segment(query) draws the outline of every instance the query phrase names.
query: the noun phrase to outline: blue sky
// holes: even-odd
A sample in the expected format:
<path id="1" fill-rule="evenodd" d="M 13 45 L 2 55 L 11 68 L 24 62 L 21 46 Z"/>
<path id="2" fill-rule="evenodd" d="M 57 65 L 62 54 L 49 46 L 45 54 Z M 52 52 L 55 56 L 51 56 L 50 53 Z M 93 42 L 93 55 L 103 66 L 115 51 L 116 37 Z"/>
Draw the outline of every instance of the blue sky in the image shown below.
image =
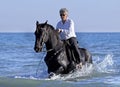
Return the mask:
<path id="1" fill-rule="evenodd" d="M 69 18 L 73 19 L 75 23 L 75 31 L 78 32 L 120 32 L 120 0 L 68 0 L 70 1 L 66 0 L 0 0 L 0 32 L 34 32 L 35 30 L 35 23 L 37 19 L 41 23 L 47 20 L 49 21 L 47 22 L 55 27 L 56 27 L 57 22 L 60 20 L 59 13 L 59 9 L 65 7 L 69 10 Z"/>

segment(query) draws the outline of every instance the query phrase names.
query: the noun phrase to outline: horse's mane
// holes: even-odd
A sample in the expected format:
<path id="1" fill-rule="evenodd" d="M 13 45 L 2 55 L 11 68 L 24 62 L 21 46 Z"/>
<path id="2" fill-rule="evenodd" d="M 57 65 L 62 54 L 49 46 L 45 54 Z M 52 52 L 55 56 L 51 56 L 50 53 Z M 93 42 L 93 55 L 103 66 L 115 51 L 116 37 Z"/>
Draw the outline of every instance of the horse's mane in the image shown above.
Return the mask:
<path id="1" fill-rule="evenodd" d="M 56 30 L 55 29 L 52 25 L 48 24 L 46 25 L 49 26 L 52 30 Z"/>
<path id="2" fill-rule="evenodd" d="M 53 26 L 49 24 L 46 25 L 50 28 L 48 29 L 51 29 L 56 36 L 58 40 L 60 39 L 59 34 Z"/>

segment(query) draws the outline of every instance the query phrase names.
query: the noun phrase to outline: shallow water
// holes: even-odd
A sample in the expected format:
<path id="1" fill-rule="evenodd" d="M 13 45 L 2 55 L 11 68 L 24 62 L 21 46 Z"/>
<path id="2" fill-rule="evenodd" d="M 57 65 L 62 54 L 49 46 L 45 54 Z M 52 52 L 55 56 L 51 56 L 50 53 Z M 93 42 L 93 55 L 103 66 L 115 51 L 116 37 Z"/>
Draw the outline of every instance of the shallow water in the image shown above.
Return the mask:
<path id="1" fill-rule="evenodd" d="M 44 56 L 47 54 L 43 52 L 41 53 L 35 53 L 33 49 L 34 45 L 35 38 L 33 33 L 0 33 L 0 87 L 57 87 L 78 87 L 82 86 L 87 87 L 120 87 L 120 62 L 120 58 L 119 60 L 120 54 L 120 33 L 77 33 L 77 38 L 79 42 L 80 47 L 83 47 L 87 49 L 92 53 L 93 57 L 93 62 L 94 64 L 89 66 L 85 66 L 80 70 L 77 71 L 72 74 L 67 75 L 63 77 L 59 76 L 55 76 L 50 79 L 48 79 L 47 68 L 44 62 Z"/>

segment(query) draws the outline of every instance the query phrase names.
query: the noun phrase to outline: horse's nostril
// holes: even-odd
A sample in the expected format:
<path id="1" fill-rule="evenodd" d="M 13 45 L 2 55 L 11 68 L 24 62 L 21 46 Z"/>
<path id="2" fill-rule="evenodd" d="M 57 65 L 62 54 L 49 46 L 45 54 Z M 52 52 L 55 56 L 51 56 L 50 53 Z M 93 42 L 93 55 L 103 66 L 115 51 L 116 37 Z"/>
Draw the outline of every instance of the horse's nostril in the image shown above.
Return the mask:
<path id="1" fill-rule="evenodd" d="M 34 50 L 37 52 L 41 52 L 41 48 L 35 47 L 34 46 Z"/>
<path id="2" fill-rule="evenodd" d="M 34 47 L 34 49 L 37 53 L 39 49 L 36 47 Z"/>

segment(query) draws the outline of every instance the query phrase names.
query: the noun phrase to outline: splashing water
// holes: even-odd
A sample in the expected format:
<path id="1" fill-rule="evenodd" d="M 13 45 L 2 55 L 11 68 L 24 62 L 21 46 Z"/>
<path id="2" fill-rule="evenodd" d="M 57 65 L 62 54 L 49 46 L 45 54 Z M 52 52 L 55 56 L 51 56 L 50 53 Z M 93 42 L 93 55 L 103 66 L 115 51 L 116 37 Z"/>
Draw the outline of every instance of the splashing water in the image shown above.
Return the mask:
<path id="1" fill-rule="evenodd" d="M 93 64 L 85 64 L 82 68 L 82 69 L 77 70 L 73 73 L 71 73 L 66 75 L 60 76 L 62 75 L 55 75 L 51 78 L 50 79 L 46 78 L 46 80 L 68 80 L 66 81 L 70 80 L 74 81 L 72 80 L 78 80 L 83 79 L 87 77 L 87 78 L 93 76 L 97 73 L 97 74 L 104 73 L 111 73 L 115 71 L 112 67 L 113 67 L 114 63 L 112 57 L 113 59 L 113 55 L 109 54 L 108 55 L 107 54 L 103 60 L 102 59 L 101 61 L 99 57 L 95 59 L 97 60 L 93 61 Z M 19 76 L 15 76 L 15 78 L 20 78 L 33 79 L 37 79 L 35 80 L 43 79 L 40 77 L 36 77 L 32 76 L 28 77 L 21 76 L 23 77 Z M 41 76 L 40 74 L 39 76 Z"/>
<path id="2" fill-rule="evenodd" d="M 93 74 L 100 73 L 111 73 L 115 71 L 113 68 L 112 69 L 114 63 L 112 57 L 113 59 L 113 55 L 111 54 L 107 54 L 109 55 L 106 55 L 104 59 L 101 61 L 99 57 L 96 59 L 96 61 L 92 64 L 87 64 L 82 67 L 82 69 L 77 70 L 73 73 L 66 75 L 62 77 L 60 76 L 62 75 L 56 75 L 51 78 L 53 80 L 59 79 L 60 80 L 67 80 L 80 79 L 84 79 L 86 77 L 90 77 L 95 75 Z"/>
<path id="3" fill-rule="evenodd" d="M 114 63 L 112 57 L 113 59 L 113 55 L 111 54 L 107 54 L 109 55 L 106 55 L 103 61 L 97 64 L 95 62 L 95 70 L 99 72 L 108 73 L 112 72 L 113 71 L 115 70 L 113 69 L 112 68 L 112 67 Z M 98 60 L 99 60 L 99 59 L 98 58 Z M 97 60 L 97 62 L 98 62 L 98 61 Z"/>

